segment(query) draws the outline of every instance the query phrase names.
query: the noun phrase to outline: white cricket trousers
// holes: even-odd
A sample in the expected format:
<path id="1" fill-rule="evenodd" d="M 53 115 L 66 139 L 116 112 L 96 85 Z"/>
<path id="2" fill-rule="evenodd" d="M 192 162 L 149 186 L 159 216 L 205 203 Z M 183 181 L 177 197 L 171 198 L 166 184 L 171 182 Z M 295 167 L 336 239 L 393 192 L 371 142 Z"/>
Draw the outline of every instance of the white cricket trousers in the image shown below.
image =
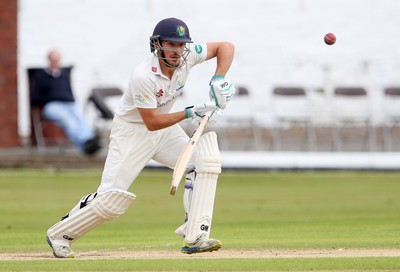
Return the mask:
<path id="1" fill-rule="evenodd" d="M 177 124 L 167 128 L 155 131 L 149 131 L 144 124 L 136 123 L 130 123 L 115 115 L 113 122 L 111 131 L 109 148 L 102 176 L 101 183 L 97 191 L 100 193 L 113 189 L 128 190 L 136 178 L 151 159 L 173 169 L 179 156 L 189 139 L 181 127 Z"/>

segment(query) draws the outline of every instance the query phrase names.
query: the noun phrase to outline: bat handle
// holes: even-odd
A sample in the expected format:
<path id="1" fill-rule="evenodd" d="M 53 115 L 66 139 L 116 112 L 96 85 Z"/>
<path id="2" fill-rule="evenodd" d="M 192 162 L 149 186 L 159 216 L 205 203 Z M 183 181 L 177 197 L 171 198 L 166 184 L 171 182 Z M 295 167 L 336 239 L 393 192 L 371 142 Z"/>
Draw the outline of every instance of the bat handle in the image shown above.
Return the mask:
<path id="1" fill-rule="evenodd" d="M 171 186 L 170 193 L 170 195 L 175 195 L 177 188 L 176 186 Z"/>

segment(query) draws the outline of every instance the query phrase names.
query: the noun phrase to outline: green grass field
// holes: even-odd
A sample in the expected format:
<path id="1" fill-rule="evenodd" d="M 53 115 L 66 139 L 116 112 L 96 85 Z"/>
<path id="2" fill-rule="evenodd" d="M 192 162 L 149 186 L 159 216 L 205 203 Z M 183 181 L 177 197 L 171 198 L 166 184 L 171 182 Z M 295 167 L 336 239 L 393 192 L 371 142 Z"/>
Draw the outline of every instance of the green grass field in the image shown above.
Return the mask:
<path id="1" fill-rule="evenodd" d="M 213 271 L 259 271 L 263 270 L 284 271 L 328 270 L 333 271 L 356 270 L 400 270 L 399 257 L 377 256 L 354 256 L 313 258 L 309 257 L 261 258 L 212 258 L 214 253 L 205 253 L 208 258 L 194 258 L 190 256 L 178 258 L 135 258 L 135 252 L 149 252 L 164 251 L 179 252 L 182 240 L 173 232 L 183 221 L 182 186 L 175 197 L 168 195 L 172 171 L 147 169 L 134 183 L 130 191 L 136 194 L 137 198 L 125 214 L 114 221 L 103 224 L 73 244 L 73 248 L 77 253 L 94 252 L 133 252 L 132 258 L 77 259 L 67 260 L 51 258 L 51 251 L 45 241 L 46 230 L 73 207 L 82 195 L 96 191 L 102 170 L 76 171 L 19 170 L 0 170 L 0 252 L 1 256 L 19 256 L 14 259 L 0 260 L 0 271 Z M 224 242 L 221 251 L 256 251 L 260 252 L 294 250 L 298 252 L 310 250 L 340 250 L 363 249 L 400 251 L 400 172 L 292 172 L 226 171 L 220 176 L 214 214 L 212 236 Z"/>

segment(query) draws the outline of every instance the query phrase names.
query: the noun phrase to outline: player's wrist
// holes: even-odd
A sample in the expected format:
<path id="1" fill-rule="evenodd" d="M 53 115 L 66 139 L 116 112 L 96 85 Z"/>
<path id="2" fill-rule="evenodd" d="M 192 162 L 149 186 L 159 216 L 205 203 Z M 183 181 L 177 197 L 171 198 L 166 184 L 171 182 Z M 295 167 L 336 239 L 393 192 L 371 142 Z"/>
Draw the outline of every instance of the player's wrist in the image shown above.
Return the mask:
<path id="1" fill-rule="evenodd" d="M 191 118 L 193 117 L 194 113 L 194 106 L 188 106 L 190 107 L 186 107 L 185 110 L 185 117 L 186 119 Z"/>
<path id="2" fill-rule="evenodd" d="M 224 80 L 225 78 L 225 76 L 223 75 L 215 75 L 211 78 L 210 83 L 211 86 L 214 82 Z"/>

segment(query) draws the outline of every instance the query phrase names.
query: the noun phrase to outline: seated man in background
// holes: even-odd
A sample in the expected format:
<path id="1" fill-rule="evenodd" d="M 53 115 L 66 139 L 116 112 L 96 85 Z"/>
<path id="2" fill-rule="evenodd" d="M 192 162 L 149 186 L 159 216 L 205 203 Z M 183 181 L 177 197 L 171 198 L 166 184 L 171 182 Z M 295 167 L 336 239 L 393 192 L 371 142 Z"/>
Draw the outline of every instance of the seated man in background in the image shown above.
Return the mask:
<path id="1" fill-rule="evenodd" d="M 76 146 L 86 155 L 92 155 L 101 149 L 100 140 L 99 136 L 94 132 L 85 118 L 82 110 L 76 105 L 71 86 L 70 73 L 60 67 L 60 61 L 61 57 L 59 51 L 53 50 L 48 53 L 49 67 L 37 72 L 34 79 L 34 84 L 32 90 L 32 105 L 35 106 L 43 107 L 43 117 L 56 123 L 60 126 L 71 141 Z"/>

